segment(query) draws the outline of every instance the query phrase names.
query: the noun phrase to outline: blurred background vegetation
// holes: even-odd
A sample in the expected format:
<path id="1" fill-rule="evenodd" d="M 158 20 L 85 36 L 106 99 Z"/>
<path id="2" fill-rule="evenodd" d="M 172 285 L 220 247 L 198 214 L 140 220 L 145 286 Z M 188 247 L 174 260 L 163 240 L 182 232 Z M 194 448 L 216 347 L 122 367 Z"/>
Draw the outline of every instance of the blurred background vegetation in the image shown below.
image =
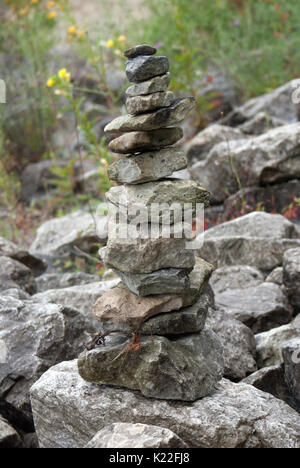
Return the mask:
<path id="1" fill-rule="evenodd" d="M 122 51 L 136 43 L 151 43 L 170 58 L 172 78 L 171 87 L 177 94 L 189 94 L 197 97 L 198 111 L 192 122 L 196 129 L 204 128 L 209 121 L 209 111 L 216 109 L 215 119 L 222 116 L 219 97 L 215 91 L 203 92 L 218 70 L 232 81 L 239 102 L 251 97 L 268 92 L 291 79 L 299 77 L 300 50 L 298 46 L 300 26 L 299 0 L 133 0 L 125 1 L 8 0 L 0 3 L 0 78 L 7 82 L 7 103 L 0 105 L 0 235 L 28 244 L 32 241 L 36 227 L 51 216 L 59 216 L 83 206 L 93 209 L 109 187 L 105 170 L 112 157 L 107 150 L 102 129 L 112 116 L 120 114 L 124 103 L 123 92 L 126 87 Z M 35 184 L 35 197 L 30 191 Z"/>

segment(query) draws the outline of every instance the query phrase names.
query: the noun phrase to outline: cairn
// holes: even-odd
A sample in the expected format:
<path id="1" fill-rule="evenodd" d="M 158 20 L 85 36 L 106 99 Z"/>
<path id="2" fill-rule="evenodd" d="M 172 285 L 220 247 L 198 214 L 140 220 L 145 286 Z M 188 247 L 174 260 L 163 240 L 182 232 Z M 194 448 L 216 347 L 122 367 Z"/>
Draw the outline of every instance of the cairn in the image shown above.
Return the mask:
<path id="1" fill-rule="evenodd" d="M 111 188 L 106 195 L 109 206 L 109 228 L 108 243 L 101 256 L 106 266 L 113 269 L 123 281 L 99 298 L 94 307 L 94 314 L 101 324 L 102 332 L 93 342 L 102 346 L 92 346 L 78 357 L 78 367 L 81 377 L 90 382 L 119 386 L 140 391 L 143 395 L 154 398 L 193 401 L 210 393 L 223 374 L 223 360 L 221 346 L 215 334 L 205 326 L 207 312 L 213 301 L 213 295 L 208 283 L 213 267 L 200 258 L 195 259 L 194 251 L 186 248 L 186 238 L 173 235 L 178 219 L 172 211 L 171 221 L 174 231 L 168 238 L 160 233 L 154 237 L 149 233 L 137 238 L 128 232 L 126 236 L 121 236 L 116 221 L 124 207 L 128 215 L 126 227 L 134 217 L 137 207 L 145 211 L 140 226 L 149 227 L 149 214 L 157 204 L 164 203 L 168 205 L 189 203 L 194 216 L 196 204 L 201 203 L 208 206 L 209 192 L 192 181 L 168 178 L 173 172 L 186 168 L 186 159 L 183 151 L 173 145 L 183 137 L 183 131 L 179 125 L 195 106 L 195 99 L 190 97 L 178 99 L 167 89 L 170 79 L 168 57 L 155 55 L 156 49 L 147 45 L 138 45 L 126 51 L 126 72 L 128 80 L 135 83 L 126 90 L 126 106 L 128 114 L 115 119 L 105 127 L 105 131 L 120 134 L 108 144 L 112 152 L 126 155 L 113 163 L 108 170 L 109 178 L 122 184 Z M 159 210 L 156 214 L 157 228 L 163 228 L 165 219 Z"/>

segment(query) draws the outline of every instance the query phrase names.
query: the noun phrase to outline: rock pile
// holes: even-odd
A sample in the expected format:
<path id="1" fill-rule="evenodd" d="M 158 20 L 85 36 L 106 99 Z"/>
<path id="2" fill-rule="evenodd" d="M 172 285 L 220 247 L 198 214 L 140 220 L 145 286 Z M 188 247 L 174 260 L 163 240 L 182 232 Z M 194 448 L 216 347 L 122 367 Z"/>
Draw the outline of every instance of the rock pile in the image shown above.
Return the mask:
<path id="1" fill-rule="evenodd" d="M 193 401 L 210 393 L 222 376 L 224 367 L 221 345 L 217 337 L 205 324 L 207 314 L 212 298 L 208 283 L 213 267 L 201 258 L 195 259 L 194 252 L 186 246 L 187 238 L 176 235 L 176 227 L 183 219 L 172 211 L 171 222 L 171 234 L 168 238 L 162 231 L 166 221 L 160 210 L 156 210 L 156 224 L 152 217 L 158 204 L 176 204 L 181 207 L 188 202 L 194 218 L 198 202 L 208 206 L 209 192 L 195 182 L 168 178 L 173 172 L 186 167 L 186 160 L 183 152 L 173 145 L 182 138 L 183 132 L 179 125 L 194 108 L 195 102 L 192 97 L 175 99 L 173 93 L 166 90 L 170 81 L 168 57 L 154 55 L 157 49 L 146 45 L 139 45 L 125 51 L 127 80 L 135 83 L 127 89 L 127 114 L 114 120 L 106 126 L 105 131 L 120 134 L 109 145 L 112 152 L 128 154 L 114 162 L 109 168 L 109 177 L 122 185 L 111 188 L 107 194 L 109 205 L 108 243 L 101 255 L 107 267 L 113 268 L 123 282 L 103 294 L 94 305 L 94 314 L 101 323 L 103 334 L 98 339 L 106 344 L 83 352 L 78 359 L 79 373 L 86 381 L 119 386 L 141 391 L 143 395 L 154 398 Z M 140 230 L 138 236 L 128 228 L 139 210 L 145 215 L 139 221 Z M 128 230 L 128 236 L 120 234 L 121 217 L 124 210 L 128 216 L 124 225 Z M 149 227 L 158 227 L 158 235 L 144 234 L 142 227 Z"/>

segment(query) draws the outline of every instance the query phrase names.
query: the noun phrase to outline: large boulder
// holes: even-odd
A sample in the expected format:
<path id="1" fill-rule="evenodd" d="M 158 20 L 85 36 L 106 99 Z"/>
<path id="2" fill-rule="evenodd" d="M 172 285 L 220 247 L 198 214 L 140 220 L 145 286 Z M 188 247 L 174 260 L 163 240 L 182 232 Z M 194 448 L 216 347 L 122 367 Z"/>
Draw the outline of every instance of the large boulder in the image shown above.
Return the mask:
<path id="1" fill-rule="evenodd" d="M 212 203 L 219 203 L 224 201 L 228 196 L 237 192 L 242 186 L 248 187 L 250 179 L 252 185 L 263 185 L 277 183 L 296 178 L 300 178 L 300 124 L 296 123 L 275 128 L 262 135 L 257 136 L 250 139 L 236 140 L 220 143 L 213 147 L 204 161 L 199 161 L 190 168 L 192 178 L 204 186 L 209 187 L 212 193 Z"/>
<path id="2" fill-rule="evenodd" d="M 136 423 L 137 424 L 127 423 L 114 423 L 101 429 L 86 446 L 86 448 L 144 448 L 179 448 L 183 449 L 188 447 L 186 443 L 170 430 L 158 426 Z"/>
<path id="3" fill-rule="evenodd" d="M 235 448 L 248 447 L 281 448 L 299 448 L 300 419 L 297 413 L 283 402 L 249 385 L 243 384 L 236 384 L 224 379 L 217 386 L 216 390 L 210 395 L 193 403 L 158 400 L 145 398 L 140 393 L 114 387 L 89 384 L 78 375 L 77 361 L 60 363 L 48 371 L 31 388 L 31 396 L 35 425 L 41 447 L 51 448 L 58 447 L 70 448 L 83 447 L 91 440 L 98 431 L 108 425 L 121 422 L 130 423 L 152 424 L 174 431 L 189 447 L 208 448 Z"/>
<path id="4" fill-rule="evenodd" d="M 35 279 L 30 269 L 23 264 L 9 257 L 4 256 L 0 256 L 0 291 L 2 291 L 13 288 L 19 288 L 30 294 L 34 294 L 36 291 L 36 284 Z"/>
<path id="5" fill-rule="evenodd" d="M 237 265 L 233 266 L 227 266 L 221 267 L 215 270 L 212 274 L 210 280 L 210 284 L 215 294 L 224 292 L 229 289 L 243 289 L 256 286 L 264 282 L 264 275 L 256 268 L 245 265 Z"/>
<path id="6" fill-rule="evenodd" d="M 261 111 L 252 118 L 244 123 L 245 124 L 240 125 L 238 129 L 242 131 L 243 133 L 251 135 L 259 135 L 264 133 L 269 130 L 283 125 L 287 123 L 282 120 L 275 117 L 270 116 L 265 112 Z"/>
<path id="7" fill-rule="evenodd" d="M 0 236 L 0 256 L 4 256 L 9 257 L 23 264 L 29 268 L 35 276 L 39 276 L 45 271 L 47 266 L 44 261 L 37 257 L 29 253 L 27 250 L 17 246 L 16 244 Z"/>
<path id="8" fill-rule="evenodd" d="M 223 377 L 223 364 L 222 349 L 219 341 L 215 334 L 205 327 L 201 332 L 167 339 L 162 336 L 141 336 L 131 340 L 119 334 L 110 335 L 106 340 L 105 346 L 89 351 L 84 351 L 78 358 L 78 368 L 80 376 L 89 382 L 112 385 L 137 390 L 147 397 L 170 400 L 194 401 L 212 392 L 217 382 Z"/>
<path id="9" fill-rule="evenodd" d="M 257 361 L 259 368 L 263 367 L 270 366 L 283 362 L 282 349 L 290 340 L 294 338 L 298 338 L 300 333 L 300 315 L 298 315 L 292 322 L 286 325 L 281 326 L 265 332 L 255 335 L 256 342 L 257 356 Z"/>
<path id="10" fill-rule="evenodd" d="M 221 293 L 216 294 L 215 299 L 216 306 L 224 310 L 235 319 L 239 320 L 252 329 L 254 333 L 263 332 L 287 323 L 291 321 L 292 317 L 292 309 L 288 301 L 281 288 L 277 284 L 266 282 L 257 286 L 243 289 L 229 289 Z"/>
<path id="11" fill-rule="evenodd" d="M 200 256 L 218 268 L 220 267 L 234 265 L 247 265 L 263 270 L 270 271 L 277 267 L 282 265 L 283 253 L 290 248 L 300 247 L 300 242 L 299 235 L 294 224 L 289 221 L 284 217 L 280 215 L 269 214 L 264 212 L 253 212 L 246 215 L 224 223 L 211 228 L 206 231 L 198 237 L 199 241 L 203 242 L 203 246 L 197 251 Z"/>
<path id="12" fill-rule="evenodd" d="M 284 253 L 283 260 L 283 282 L 289 298 L 290 302 L 293 307 L 295 312 L 298 313 L 300 312 L 300 245 L 299 248 L 292 249 L 288 250 Z"/>
<path id="13" fill-rule="evenodd" d="M 36 303 L 31 300 L 19 300 L 9 296 L 0 296 L 0 398 L 27 415 L 30 415 L 29 388 L 48 368 L 63 360 L 73 359 L 83 348 L 89 339 L 88 331 L 93 331 L 88 323 L 80 313 L 73 309 L 54 304 L 43 304 Z"/>
<path id="14" fill-rule="evenodd" d="M 253 332 L 249 328 L 239 321 L 235 319 L 227 313 L 217 308 L 210 308 L 209 311 L 206 323 L 217 335 L 221 343 L 223 350 L 224 366 L 224 376 L 237 382 L 258 369 L 255 360 L 256 349 Z"/>
<path id="15" fill-rule="evenodd" d="M 300 411 L 300 332 L 298 337 L 291 340 L 284 345 L 282 349 L 282 353 L 284 362 L 284 367 L 285 381 L 292 395 L 293 395 L 299 406 Z"/>

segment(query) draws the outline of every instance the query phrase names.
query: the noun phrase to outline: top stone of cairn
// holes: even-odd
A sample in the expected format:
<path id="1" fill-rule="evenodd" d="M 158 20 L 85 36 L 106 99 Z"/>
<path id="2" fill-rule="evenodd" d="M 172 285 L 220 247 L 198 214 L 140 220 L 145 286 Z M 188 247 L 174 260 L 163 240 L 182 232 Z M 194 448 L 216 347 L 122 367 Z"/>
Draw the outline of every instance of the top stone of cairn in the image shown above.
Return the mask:
<path id="1" fill-rule="evenodd" d="M 140 45 L 137 45 L 128 49 L 124 52 L 124 56 L 128 58 L 128 59 L 132 59 L 138 56 L 143 55 L 147 56 L 154 55 L 157 51 L 157 49 L 151 46 L 144 44 Z"/>

